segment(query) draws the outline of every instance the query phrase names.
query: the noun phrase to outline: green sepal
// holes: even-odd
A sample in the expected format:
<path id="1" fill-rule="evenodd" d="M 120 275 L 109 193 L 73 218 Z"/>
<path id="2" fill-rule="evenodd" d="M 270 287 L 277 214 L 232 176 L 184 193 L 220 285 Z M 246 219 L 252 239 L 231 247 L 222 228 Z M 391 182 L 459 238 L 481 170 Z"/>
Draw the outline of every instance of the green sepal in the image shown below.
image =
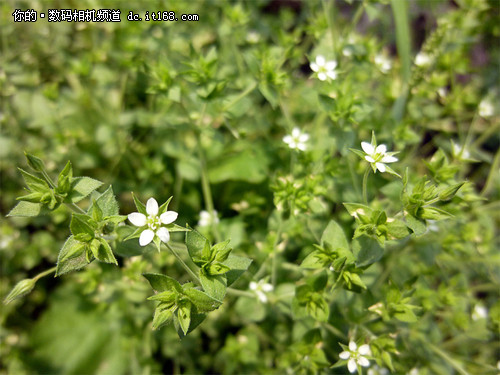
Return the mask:
<path id="1" fill-rule="evenodd" d="M 103 238 L 99 238 L 98 241 L 100 245 L 97 249 L 97 253 L 93 253 L 96 259 L 102 262 L 108 263 L 112 263 L 116 265 L 118 265 L 118 263 L 116 259 L 108 242 Z"/>
<path id="2" fill-rule="evenodd" d="M 160 292 L 174 290 L 179 293 L 183 292 L 182 285 L 174 279 L 168 276 L 160 274 L 150 273 L 146 273 L 142 275 L 149 281 L 151 286 L 155 291 Z"/>
<path id="3" fill-rule="evenodd" d="M 185 336 L 187 334 L 191 320 L 191 307 L 192 307 L 191 303 L 187 301 L 184 301 L 179 304 L 177 311 L 176 311 L 179 324 Z"/>
<path id="4" fill-rule="evenodd" d="M 365 160 L 365 158 L 366 154 L 363 152 L 359 150 L 351 148 L 349 148 L 349 152 L 350 151 L 354 153 L 362 159 Z"/>
<path id="5" fill-rule="evenodd" d="M 155 311 L 152 324 L 152 330 L 156 330 L 167 324 L 171 323 L 173 318 L 173 313 L 172 309 L 163 309 L 157 308 Z"/>
<path id="6" fill-rule="evenodd" d="M 460 182 L 445 189 L 440 193 L 439 194 L 439 198 L 441 201 L 445 201 L 450 200 L 455 196 L 458 191 L 465 183 L 466 182 Z"/>
<path id="7" fill-rule="evenodd" d="M 158 211 L 158 215 L 160 215 L 168 210 L 168 206 L 173 197 L 172 195 L 167 201 L 160 206 Z"/>
<path id="8" fill-rule="evenodd" d="M 393 175 L 398 177 L 401 178 L 402 178 L 401 175 L 400 175 L 390 167 L 387 165 L 385 165 L 386 169 L 386 172 Z"/>
<path id="9" fill-rule="evenodd" d="M 143 214 L 147 216 L 148 216 L 146 209 L 146 206 L 137 198 L 133 192 L 132 191 L 132 196 L 138 212 Z"/>
<path id="10" fill-rule="evenodd" d="M 213 262 L 209 264 L 202 268 L 207 275 L 222 275 L 230 271 L 232 269 L 231 268 L 221 263 L 217 262 Z"/>
<path id="11" fill-rule="evenodd" d="M 58 177 L 58 182 L 56 190 L 57 193 L 61 195 L 66 196 L 71 190 L 72 186 L 73 175 L 73 171 L 72 166 L 70 161 L 69 160 L 63 169 L 60 173 Z"/>
<path id="12" fill-rule="evenodd" d="M 216 244 L 212 247 L 212 251 L 216 254 L 214 260 L 219 262 L 223 262 L 228 258 L 230 253 L 233 249 L 228 246 L 231 240 L 227 240 Z"/>
<path id="13" fill-rule="evenodd" d="M 154 295 L 147 298 L 149 300 L 159 301 L 162 302 L 169 307 L 171 306 L 169 305 L 175 304 L 176 297 L 179 296 L 177 292 L 173 290 L 165 290 L 167 291 L 160 292 Z"/>
<path id="14" fill-rule="evenodd" d="M 182 227 L 176 224 L 169 224 L 165 226 L 168 230 L 170 232 L 188 232 L 192 229 Z"/>

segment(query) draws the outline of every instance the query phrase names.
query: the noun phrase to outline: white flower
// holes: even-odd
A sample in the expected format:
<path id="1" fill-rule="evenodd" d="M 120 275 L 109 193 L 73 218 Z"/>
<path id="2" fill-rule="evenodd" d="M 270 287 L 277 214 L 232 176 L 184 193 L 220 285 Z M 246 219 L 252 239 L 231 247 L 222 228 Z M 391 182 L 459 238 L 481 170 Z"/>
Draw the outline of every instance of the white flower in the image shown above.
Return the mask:
<path id="1" fill-rule="evenodd" d="M 419 372 L 418 368 L 413 368 L 409 371 L 411 372 L 408 372 L 408 375 L 418 375 L 419 373 Z"/>
<path id="2" fill-rule="evenodd" d="M 380 368 L 380 367 L 376 365 L 372 368 L 371 368 L 367 371 L 367 375 L 387 375 L 389 374 L 389 370 L 385 368 Z"/>
<path id="3" fill-rule="evenodd" d="M 375 56 L 374 61 L 375 65 L 379 68 L 382 73 L 388 73 L 392 67 L 392 63 L 390 59 L 386 56 L 381 54 L 379 54 Z"/>
<path id="4" fill-rule="evenodd" d="M 198 226 L 202 227 L 206 227 L 215 224 L 219 223 L 219 219 L 217 215 L 217 211 L 215 209 L 211 215 L 207 210 L 202 210 L 199 215 L 200 219 L 198 223 Z"/>
<path id="5" fill-rule="evenodd" d="M 283 142 L 285 142 L 291 149 L 295 149 L 303 151 L 307 150 L 306 149 L 306 143 L 309 139 L 309 135 L 306 133 L 302 133 L 299 128 L 294 128 L 291 135 L 287 135 L 283 138 Z"/>
<path id="6" fill-rule="evenodd" d="M 258 282 L 251 281 L 249 285 L 250 289 L 250 290 L 254 291 L 257 296 L 262 303 L 267 303 L 268 299 L 266 293 L 270 292 L 273 290 L 273 286 L 269 283 L 265 283 L 263 279 Z"/>
<path id="7" fill-rule="evenodd" d="M 246 41 L 251 44 L 255 44 L 259 42 L 260 40 L 260 34 L 257 32 L 253 30 L 252 30 L 248 32 L 246 36 Z"/>
<path id="8" fill-rule="evenodd" d="M 337 62 L 335 60 L 327 61 L 325 59 L 322 55 L 317 55 L 315 62 L 311 62 L 310 65 L 311 70 L 316 73 L 319 80 L 324 81 L 328 79 L 336 80 L 337 76 L 337 72 L 334 70 L 337 66 Z"/>
<path id="9" fill-rule="evenodd" d="M 438 95 L 442 98 L 446 98 L 448 94 L 448 89 L 445 87 L 440 87 L 437 91 Z"/>
<path id="10" fill-rule="evenodd" d="M 454 157 L 460 160 L 463 160 L 470 159 L 470 153 L 468 149 L 464 146 L 461 146 L 452 141 L 452 153 Z"/>
<path id="11" fill-rule="evenodd" d="M 479 115 L 482 117 L 489 117 L 493 115 L 494 113 L 494 109 L 493 105 L 490 100 L 484 99 L 480 102 L 479 107 Z"/>
<path id="12" fill-rule="evenodd" d="M 347 365 L 349 372 L 354 373 L 357 369 L 357 364 L 364 367 L 368 367 L 370 364 L 369 360 L 364 356 L 370 355 L 371 351 L 369 345 L 365 344 L 357 348 L 356 342 L 350 341 L 349 346 L 349 350 L 344 351 L 339 354 L 339 357 L 344 360 L 349 360 Z"/>
<path id="13" fill-rule="evenodd" d="M 422 52 L 420 52 L 416 55 L 415 59 L 415 63 L 416 65 L 421 67 L 429 65 L 431 62 L 431 57 L 429 54 Z"/>
<path id="14" fill-rule="evenodd" d="M 488 316 L 488 309 L 484 306 L 480 304 L 476 304 L 478 305 L 475 305 L 472 314 L 472 319 L 475 321 L 482 319 L 486 319 Z"/>
<path id="15" fill-rule="evenodd" d="M 135 212 L 128 215 L 128 220 L 134 225 L 138 227 L 147 227 L 141 234 L 139 240 L 139 244 L 142 246 L 146 246 L 157 236 L 162 242 L 167 243 L 170 239 L 170 235 L 168 229 L 162 226 L 162 224 L 171 224 L 177 219 L 178 213 L 173 211 L 167 211 L 158 216 L 159 209 L 157 201 L 153 198 L 151 198 L 147 201 L 146 208 L 147 216 L 139 212 Z"/>
<path id="16" fill-rule="evenodd" d="M 398 159 L 392 155 L 396 154 L 393 152 L 387 152 L 387 148 L 384 144 L 376 145 L 366 142 L 362 142 L 361 146 L 363 150 L 366 154 L 364 158 L 367 161 L 371 163 L 375 173 L 377 169 L 382 173 L 387 170 L 385 163 L 390 163 L 398 161 Z"/>

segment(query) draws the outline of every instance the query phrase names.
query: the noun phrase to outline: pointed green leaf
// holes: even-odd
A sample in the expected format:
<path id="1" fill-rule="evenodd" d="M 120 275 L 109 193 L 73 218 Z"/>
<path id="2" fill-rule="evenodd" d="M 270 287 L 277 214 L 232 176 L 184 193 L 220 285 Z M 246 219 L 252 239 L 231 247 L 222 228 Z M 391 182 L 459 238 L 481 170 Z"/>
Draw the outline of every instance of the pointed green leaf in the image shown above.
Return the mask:
<path id="1" fill-rule="evenodd" d="M 226 241 L 216 244 L 213 246 L 212 250 L 215 254 L 215 260 L 219 262 L 222 262 L 226 260 L 232 250 L 229 246 L 229 244 L 230 240 L 226 240 Z"/>
<path id="2" fill-rule="evenodd" d="M 178 292 L 182 292 L 182 288 L 180 284 L 174 279 L 166 275 L 150 273 L 142 274 L 149 282 L 151 286 L 155 291 L 160 292 L 170 290 L 174 290 Z"/>
<path id="3" fill-rule="evenodd" d="M 112 186 L 109 186 L 107 190 L 100 195 L 95 201 L 96 204 L 100 209 L 102 211 L 103 217 L 108 217 L 115 216 L 119 215 L 119 207 L 113 191 Z"/>
<path id="4" fill-rule="evenodd" d="M 227 286 L 231 285 L 246 271 L 252 262 L 253 260 L 245 257 L 235 256 L 231 254 L 223 263 L 224 265 L 228 266 L 231 270 L 226 273 L 227 282 Z"/>
<path id="5" fill-rule="evenodd" d="M 114 263 L 112 264 L 118 265 L 117 261 L 108 242 L 103 238 L 99 238 L 99 241 L 100 245 L 97 250 L 97 254 L 94 253 L 94 255 L 99 261 L 107 263 Z"/>
<path id="6" fill-rule="evenodd" d="M 39 192 L 44 193 L 50 190 L 50 188 L 47 183 L 43 180 L 27 172 L 20 168 L 19 169 L 24 179 L 26 184 L 30 191 L 35 192 Z"/>
<path id="7" fill-rule="evenodd" d="M 200 280 L 203 288 L 208 295 L 219 301 L 223 301 L 225 294 L 226 294 L 227 282 L 226 276 L 222 275 L 208 275 L 200 274 Z"/>
<path id="8" fill-rule="evenodd" d="M 407 214 L 405 218 L 408 226 L 417 236 L 423 235 L 426 231 L 427 229 L 425 221 L 418 219 L 415 217 L 409 214 Z"/>
<path id="9" fill-rule="evenodd" d="M 94 228 L 91 226 L 90 217 L 86 215 L 73 213 L 72 218 L 70 224 L 70 229 L 73 235 L 83 234 L 87 234 L 92 239 L 95 235 Z"/>
<path id="10" fill-rule="evenodd" d="M 197 309 L 197 311 L 202 313 L 212 311 L 216 309 L 221 305 L 222 301 L 210 296 L 206 293 L 192 287 L 188 287 L 184 289 L 183 293 L 191 302 Z"/>
<path id="11" fill-rule="evenodd" d="M 99 188 L 103 183 L 99 181 L 88 177 L 77 177 L 72 179 L 71 184 L 71 192 L 69 193 L 68 200 L 73 203 L 79 202 L 86 197 L 95 190 Z"/>
<path id="12" fill-rule="evenodd" d="M 365 236 L 361 236 L 361 237 L 354 239 L 352 244 L 354 253 L 356 257 L 356 267 L 366 267 L 381 259 L 384 253 L 384 250 L 377 241 L 369 237 Z"/>
<path id="13" fill-rule="evenodd" d="M 85 248 L 85 245 L 74 238 L 74 236 L 70 236 L 65 243 L 59 252 L 56 272 L 56 276 L 59 276 L 65 273 L 80 269 L 88 264 Z"/>
<path id="14" fill-rule="evenodd" d="M 197 231 L 191 228 L 191 231 L 187 232 L 185 242 L 191 259 L 196 259 L 200 260 L 203 259 L 202 252 L 208 242 L 206 238 Z"/>
<path id="15" fill-rule="evenodd" d="M 9 213 L 7 216 L 10 217 L 17 217 L 15 216 L 24 217 L 33 217 L 44 214 L 48 212 L 41 204 L 24 201 L 20 201 Z"/>
<path id="16" fill-rule="evenodd" d="M 326 243 L 333 249 L 342 248 L 349 249 L 349 245 L 346 238 L 343 230 L 336 222 L 331 220 L 322 235 L 321 242 L 321 246 L 324 247 Z"/>

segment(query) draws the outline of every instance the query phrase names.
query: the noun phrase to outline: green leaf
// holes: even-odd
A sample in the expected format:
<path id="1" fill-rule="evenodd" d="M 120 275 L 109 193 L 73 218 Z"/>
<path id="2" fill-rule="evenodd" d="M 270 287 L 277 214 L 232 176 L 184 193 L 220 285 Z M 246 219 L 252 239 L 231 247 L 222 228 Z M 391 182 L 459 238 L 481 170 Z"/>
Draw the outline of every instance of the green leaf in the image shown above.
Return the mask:
<path id="1" fill-rule="evenodd" d="M 88 177 L 77 177 L 72 179 L 71 184 L 71 191 L 69 194 L 68 198 L 70 202 L 75 203 L 80 201 L 86 197 L 95 190 L 99 188 L 103 183 L 99 181 Z"/>
<path id="2" fill-rule="evenodd" d="M 108 186 L 110 187 L 95 200 L 96 205 L 100 208 L 104 217 L 110 217 L 119 215 L 119 207 L 113 191 L 112 186 Z"/>
<path id="3" fill-rule="evenodd" d="M 197 311 L 202 313 L 212 311 L 216 309 L 221 305 L 222 301 L 214 298 L 204 292 L 201 291 L 192 287 L 188 287 L 183 290 L 184 294 L 191 302 L 197 309 Z"/>
<path id="4" fill-rule="evenodd" d="M 245 257 L 235 256 L 231 254 L 223 263 L 225 265 L 232 269 L 226 273 L 227 281 L 227 285 L 228 287 L 234 283 L 248 268 L 253 260 Z"/>
<path id="5" fill-rule="evenodd" d="M 366 267 L 376 262 L 381 259 L 384 253 L 384 250 L 377 241 L 369 237 L 365 236 L 361 236 L 361 237 L 354 239 L 352 244 L 353 246 L 353 251 L 356 257 L 356 267 Z"/>
<path id="6" fill-rule="evenodd" d="M 329 307 L 322 295 L 315 293 L 310 301 L 307 303 L 306 307 L 309 314 L 311 316 L 317 321 L 326 322 L 329 316 Z"/>
<path id="7" fill-rule="evenodd" d="M 26 152 L 25 151 L 25 156 L 27 160 L 27 162 L 30 168 L 37 172 L 41 172 L 45 170 L 45 167 L 43 161 L 39 158 L 33 155 Z"/>
<path id="8" fill-rule="evenodd" d="M 20 298 L 28 294 L 32 291 L 35 286 L 37 280 L 33 279 L 24 279 L 17 283 L 4 300 L 2 303 L 7 304 L 18 298 Z"/>
<path id="9" fill-rule="evenodd" d="M 212 250 L 215 254 L 215 261 L 222 262 L 223 262 L 227 259 L 232 249 L 228 246 L 230 241 L 229 239 L 225 241 L 217 244 L 215 244 L 212 248 Z"/>
<path id="10" fill-rule="evenodd" d="M 326 243 L 333 249 L 341 248 L 345 249 L 349 249 L 349 245 L 345 236 L 344 232 L 340 226 L 336 222 L 331 220 L 322 235 L 321 240 L 321 246 L 324 247 Z"/>
<path id="11" fill-rule="evenodd" d="M 344 206 L 351 216 L 358 218 L 361 216 L 367 216 L 371 217 L 372 213 L 373 213 L 373 209 L 368 206 L 362 204 L 354 203 L 343 203 Z"/>
<path id="12" fill-rule="evenodd" d="M 25 201 L 21 201 L 9 212 L 8 217 L 34 217 L 49 212 L 44 208 L 43 208 L 42 204 L 29 202 Z"/>
<path id="13" fill-rule="evenodd" d="M 405 218 L 408 226 L 414 233 L 417 236 L 423 235 L 426 231 L 427 229 L 425 221 L 418 219 L 410 214 L 407 214 Z"/>
<path id="14" fill-rule="evenodd" d="M 116 231 L 118 238 L 114 245 L 115 253 L 121 256 L 126 257 L 131 257 L 141 255 L 147 251 L 152 250 L 153 246 L 150 244 L 144 247 L 140 246 L 139 242 L 135 238 L 127 240 L 125 240 L 129 235 L 133 234 L 136 230 L 135 228 L 125 225 L 116 227 Z"/>
<path id="15" fill-rule="evenodd" d="M 230 271 L 229 267 L 221 263 L 217 262 L 213 262 L 204 267 L 203 268 L 206 274 L 209 275 L 215 276 L 216 275 L 222 275 Z"/>
<path id="16" fill-rule="evenodd" d="M 99 240 L 98 240 L 100 244 L 97 249 L 97 253 L 94 253 L 95 258 L 99 260 L 100 261 L 107 263 L 112 263 L 116 265 L 118 265 L 117 261 L 108 242 L 103 238 L 99 238 Z"/>
<path id="17" fill-rule="evenodd" d="M 326 286 L 328 281 L 328 277 L 327 272 L 323 270 L 322 272 L 316 273 L 306 280 L 307 284 L 311 286 L 315 292 L 318 292 L 323 290 Z"/>
<path id="18" fill-rule="evenodd" d="M 328 113 L 334 113 L 336 109 L 337 105 L 337 100 L 329 96 L 323 94 L 319 94 L 318 96 L 319 102 L 324 111 Z"/>
<path id="19" fill-rule="evenodd" d="M 76 240 L 74 236 L 70 236 L 64 244 L 59 253 L 56 272 L 56 276 L 59 276 L 65 273 L 80 269 L 88 264 L 87 257 L 84 244 Z"/>
<path id="20" fill-rule="evenodd" d="M 393 220 L 395 221 L 388 222 L 386 225 L 389 235 L 397 239 L 401 239 L 409 235 L 410 233 L 406 224 L 400 220 Z"/>
<path id="21" fill-rule="evenodd" d="M 426 207 L 422 209 L 421 217 L 422 219 L 437 220 L 446 219 L 454 216 L 452 214 L 444 210 L 434 207 Z"/>
<path id="22" fill-rule="evenodd" d="M 50 188 L 47 183 L 43 180 L 27 172 L 20 168 L 19 169 L 24 179 L 26 184 L 30 191 L 44 193 L 50 191 Z"/>
<path id="23" fill-rule="evenodd" d="M 200 280 L 203 288 L 208 295 L 219 301 L 223 301 L 225 294 L 226 294 L 227 280 L 225 275 L 208 275 L 200 274 Z"/>
<path id="24" fill-rule="evenodd" d="M 180 284 L 174 279 L 168 276 L 160 274 L 150 273 L 146 273 L 142 275 L 149 281 L 151 286 L 155 291 L 160 292 L 170 290 L 174 290 L 180 293 L 182 292 L 182 288 Z"/>
<path id="25" fill-rule="evenodd" d="M 186 235 L 185 242 L 190 256 L 193 261 L 198 261 L 203 259 L 202 253 L 204 248 L 208 244 L 208 240 L 202 235 L 198 231 L 191 229 Z"/>
<path id="26" fill-rule="evenodd" d="M 172 310 L 170 309 L 164 309 L 156 308 L 153 320 L 152 325 L 153 330 L 156 330 L 160 328 L 164 325 L 166 325 L 172 322 L 173 314 Z"/>
<path id="27" fill-rule="evenodd" d="M 238 181 L 245 181 L 251 183 L 261 183 L 267 176 L 269 162 L 265 153 L 259 149 L 251 146 L 250 144 L 244 144 L 248 146 L 244 149 L 242 144 L 235 153 L 226 153 L 218 159 L 210 163 L 209 168 L 209 179 L 211 183 L 221 183 L 229 180 Z"/>
<path id="28" fill-rule="evenodd" d="M 179 322 L 174 315 L 174 324 L 176 328 L 178 334 L 181 339 L 187 334 L 191 332 L 198 326 L 203 322 L 206 317 L 206 314 L 202 314 L 194 313 L 191 310 L 191 316 L 189 328 L 187 332 L 185 334 L 179 325 Z"/>
<path id="29" fill-rule="evenodd" d="M 95 234 L 94 229 L 90 220 L 92 219 L 88 216 L 83 214 L 79 214 L 73 213 L 72 218 L 70 224 L 70 229 L 73 235 L 75 236 L 80 234 L 84 234 L 89 235 L 90 239 L 94 238 Z"/>
<path id="30" fill-rule="evenodd" d="M 179 321 L 180 326 L 185 336 L 187 334 L 191 320 L 191 303 L 187 302 L 185 302 L 178 307 L 177 313 L 177 317 Z"/>
<path id="31" fill-rule="evenodd" d="M 330 261 L 327 257 L 318 250 L 314 251 L 308 255 L 306 257 L 301 264 L 300 267 L 308 269 L 318 269 L 327 266 Z"/>

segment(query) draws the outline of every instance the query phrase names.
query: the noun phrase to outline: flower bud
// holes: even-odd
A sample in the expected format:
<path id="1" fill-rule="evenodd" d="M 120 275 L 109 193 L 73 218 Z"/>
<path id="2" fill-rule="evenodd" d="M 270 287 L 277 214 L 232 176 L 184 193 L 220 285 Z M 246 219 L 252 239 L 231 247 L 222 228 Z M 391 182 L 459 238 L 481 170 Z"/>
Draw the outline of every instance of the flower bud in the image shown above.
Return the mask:
<path id="1" fill-rule="evenodd" d="M 35 156 L 25 152 L 25 156 L 27 160 L 27 164 L 28 164 L 30 168 L 37 172 L 41 172 L 45 170 L 45 167 L 43 161 L 39 158 Z"/>
<path id="2" fill-rule="evenodd" d="M 30 293 L 33 289 L 36 283 L 36 279 L 24 279 L 16 284 L 9 294 L 4 300 L 4 304 L 7 304 L 11 302 L 15 299 L 20 298 Z"/>

